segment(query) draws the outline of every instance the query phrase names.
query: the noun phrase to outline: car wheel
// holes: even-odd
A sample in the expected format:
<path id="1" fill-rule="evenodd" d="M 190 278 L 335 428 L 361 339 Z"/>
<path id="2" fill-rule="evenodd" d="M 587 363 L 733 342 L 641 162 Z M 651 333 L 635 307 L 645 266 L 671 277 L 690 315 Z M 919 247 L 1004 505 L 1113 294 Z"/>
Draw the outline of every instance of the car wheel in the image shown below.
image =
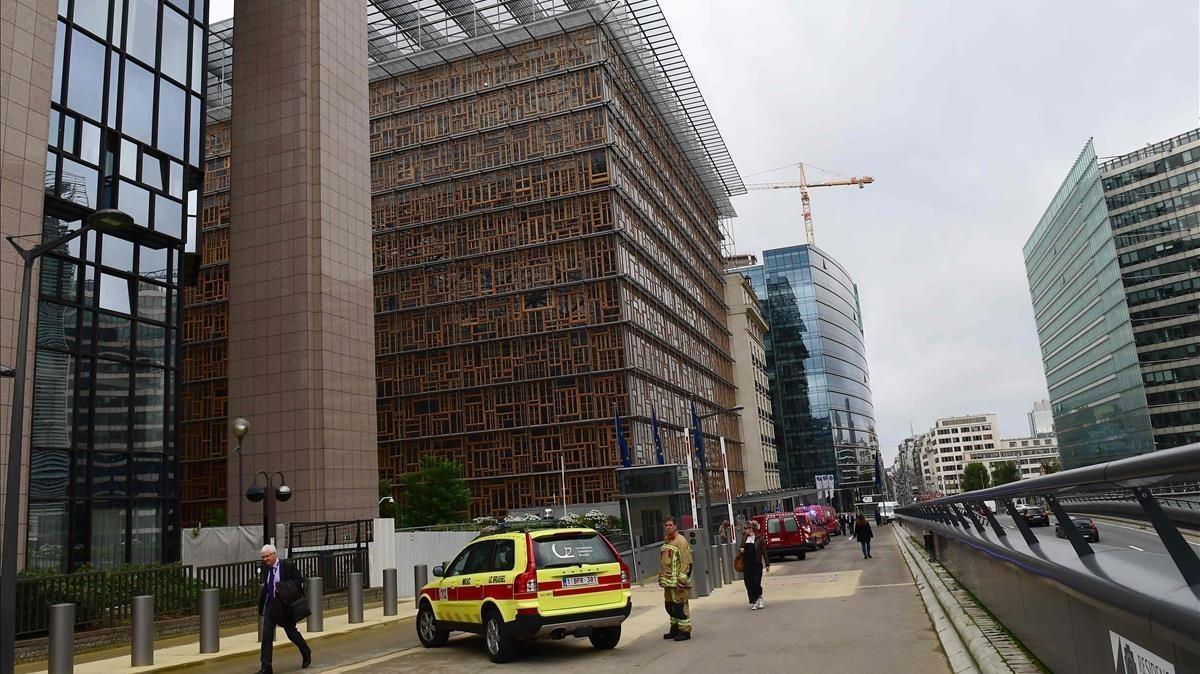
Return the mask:
<path id="1" fill-rule="evenodd" d="M 619 642 L 621 635 L 621 625 L 597 628 L 589 635 L 589 639 L 594 647 L 599 650 L 607 650 L 616 647 Z"/>
<path id="2" fill-rule="evenodd" d="M 801 561 L 805 560 L 806 556 L 806 552 L 804 551 L 800 551 L 797 555 L 797 559 Z"/>
<path id="3" fill-rule="evenodd" d="M 418 613 L 416 624 L 418 637 L 423 647 L 432 648 L 444 646 L 448 639 L 449 630 L 439 628 L 433 611 L 428 603 L 423 603 Z"/>
<path id="4" fill-rule="evenodd" d="M 484 631 L 485 643 L 489 657 L 494 663 L 505 663 L 514 659 L 517 654 L 517 644 L 508 632 L 499 613 L 494 610 L 487 612 L 484 621 Z"/>

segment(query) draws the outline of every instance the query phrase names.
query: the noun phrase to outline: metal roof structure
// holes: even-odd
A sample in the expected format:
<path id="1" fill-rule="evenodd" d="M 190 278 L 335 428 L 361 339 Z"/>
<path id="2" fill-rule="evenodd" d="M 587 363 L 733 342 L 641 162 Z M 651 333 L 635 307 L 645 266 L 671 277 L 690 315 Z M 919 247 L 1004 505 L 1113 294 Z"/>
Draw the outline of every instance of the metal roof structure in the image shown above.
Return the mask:
<path id="1" fill-rule="evenodd" d="M 610 36 L 702 184 L 723 219 L 736 216 L 729 197 L 746 193 L 745 186 L 657 0 L 368 0 L 368 37 L 369 79 L 374 81 L 509 47 L 538 38 L 591 26 L 601 26 Z M 208 76 L 209 121 L 229 119 L 230 85 L 232 74 L 232 19 L 210 25 Z"/>

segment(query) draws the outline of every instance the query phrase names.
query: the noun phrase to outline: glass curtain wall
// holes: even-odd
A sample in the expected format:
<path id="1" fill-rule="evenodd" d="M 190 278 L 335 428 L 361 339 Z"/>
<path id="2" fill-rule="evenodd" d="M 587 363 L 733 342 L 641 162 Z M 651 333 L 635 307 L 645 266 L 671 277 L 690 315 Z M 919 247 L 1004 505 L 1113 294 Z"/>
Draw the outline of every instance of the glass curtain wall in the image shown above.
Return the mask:
<path id="1" fill-rule="evenodd" d="M 43 257 L 36 320 L 27 567 L 67 571 L 84 564 L 103 567 L 178 559 L 178 494 L 175 403 L 177 387 L 180 249 L 154 250 L 93 232 Z M 79 227 L 83 209 L 117 208 L 131 215 L 137 223 L 182 239 L 191 251 L 203 153 L 199 138 L 203 112 L 207 0 L 59 0 L 49 134 L 46 159 L 44 241 Z"/>

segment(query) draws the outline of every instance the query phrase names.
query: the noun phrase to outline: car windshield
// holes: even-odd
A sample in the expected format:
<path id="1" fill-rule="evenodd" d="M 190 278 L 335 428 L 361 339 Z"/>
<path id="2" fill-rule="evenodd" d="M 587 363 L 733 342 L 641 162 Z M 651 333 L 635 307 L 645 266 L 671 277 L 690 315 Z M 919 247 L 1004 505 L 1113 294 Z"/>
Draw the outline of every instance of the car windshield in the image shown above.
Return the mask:
<path id="1" fill-rule="evenodd" d="M 781 528 L 779 519 L 775 518 L 771 518 L 767 520 L 767 532 L 776 534 L 780 532 L 780 528 Z"/>
<path id="2" fill-rule="evenodd" d="M 788 518 L 783 518 L 783 525 L 784 531 L 789 532 L 794 532 L 798 531 L 798 528 L 796 520 L 793 516 Z"/>
<path id="3" fill-rule="evenodd" d="M 1026 508 L 1026 512 L 1032 515 L 1039 515 L 1043 514 L 1043 509 L 1035 507 Z"/>
<path id="4" fill-rule="evenodd" d="M 1079 527 L 1090 528 L 1093 524 L 1091 520 L 1087 519 L 1073 519 L 1074 524 Z"/>
<path id="5" fill-rule="evenodd" d="M 577 534 L 542 537 L 534 540 L 535 556 L 538 568 L 551 568 L 590 564 L 598 564 L 611 563 L 616 561 L 609 548 L 598 534 Z"/>

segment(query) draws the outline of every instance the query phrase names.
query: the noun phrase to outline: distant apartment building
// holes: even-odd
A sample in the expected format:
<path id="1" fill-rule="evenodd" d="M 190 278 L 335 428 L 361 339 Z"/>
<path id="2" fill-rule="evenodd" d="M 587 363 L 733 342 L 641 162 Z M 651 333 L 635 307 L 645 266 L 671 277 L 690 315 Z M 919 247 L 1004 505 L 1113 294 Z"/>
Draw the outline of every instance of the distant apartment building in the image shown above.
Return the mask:
<path id="1" fill-rule="evenodd" d="M 759 301 L 750 282 L 741 273 L 731 272 L 725 274 L 725 301 L 728 307 L 728 322 L 731 335 L 730 340 L 734 361 L 734 376 L 737 389 L 737 404 L 744 408 L 740 415 L 746 492 L 780 489 L 779 469 L 764 343 L 767 326 L 762 316 Z"/>
<path id="2" fill-rule="evenodd" d="M 925 437 L 921 452 L 922 469 L 925 475 L 925 487 L 928 491 L 949 495 L 961 493 L 961 480 L 965 466 L 972 461 L 974 454 L 996 449 L 999 442 L 999 428 L 996 414 L 980 414 L 976 415 L 939 419 Z"/>
<path id="3" fill-rule="evenodd" d="M 985 464 L 990 475 L 996 464 L 1006 462 L 1015 462 L 1018 466 L 1020 479 L 1028 479 L 1043 474 L 1043 464 L 1060 458 L 1056 438 L 1052 434 L 1027 437 L 1001 439 L 995 448 L 972 451 L 969 461 Z"/>
<path id="4" fill-rule="evenodd" d="M 897 456 L 891 471 L 893 476 L 896 500 L 904 504 L 910 503 L 916 493 L 919 493 L 920 477 L 917 468 L 919 461 L 917 453 L 919 435 L 904 439 L 899 445 Z"/>
<path id="5" fill-rule="evenodd" d="M 782 487 L 787 488 L 812 487 L 818 474 L 835 476 L 837 506 L 850 509 L 861 495 L 876 493 L 876 455 L 878 448 L 858 288 L 845 268 L 829 254 L 809 244 L 764 251 L 762 264 L 738 269 L 749 278 L 760 301 L 769 330 L 765 342 Z"/>
<path id="6" fill-rule="evenodd" d="M 1023 249 L 1063 468 L 1072 468 L 1200 441 L 1200 228 L 1200 130 L 1195 130 L 1100 163 L 1089 140 Z"/>
<path id="7" fill-rule="evenodd" d="M 651 416 L 657 415 L 668 462 L 683 462 L 693 448 L 679 432 L 690 424 L 692 401 L 700 415 L 737 404 L 724 297 L 723 220 L 735 214 L 728 197 L 745 189 L 687 67 L 661 68 L 662 60 L 684 61 L 657 2 L 546 0 L 537 3 L 417 1 L 405 4 L 371 0 L 363 27 L 368 127 L 362 131 L 370 173 L 361 207 L 368 209 L 373 298 L 375 401 L 372 444 L 380 477 L 397 483 L 425 457 L 449 458 L 464 466 L 473 516 L 556 504 L 563 487 L 559 464 L 565 464 L 567 500 L 572 504 L 606 503 L 616 498 L 616 471 L 621 461 L 613 413 L 619 414 L 634 464 L 655 462 Z M 210 104 L 224 114 L 209 116 L 209 167 L 201 223 L 204 258 L 201 285 L 184 310 L 183 520 L 191 525 L 210 507 L 224 507 L 230 479 L 227 420 L 242 413 L 229 405 L 231 262 L 230 168 L 243 150 L 230 140 L 230 107 Z M 705 446 L 711 453 L 725 437 L 733 492 L 745 491 L 738 417 L 722 414 L 704 421 Z M 214 26 L 210 49 L 209 102 L 229 101 L 234 26 Z M 712 493 L 724 492 L 720 461 L 709 460 Z"/>
<path id="8" fill-rule="evenodd" d="M 1038 436 L 1054 433 L 1054 426 L 1051 406 L 1048 400 L 1043 399 L 1035 402 L 1033 408 L 1027 415 L 1030 436 Z"/>

